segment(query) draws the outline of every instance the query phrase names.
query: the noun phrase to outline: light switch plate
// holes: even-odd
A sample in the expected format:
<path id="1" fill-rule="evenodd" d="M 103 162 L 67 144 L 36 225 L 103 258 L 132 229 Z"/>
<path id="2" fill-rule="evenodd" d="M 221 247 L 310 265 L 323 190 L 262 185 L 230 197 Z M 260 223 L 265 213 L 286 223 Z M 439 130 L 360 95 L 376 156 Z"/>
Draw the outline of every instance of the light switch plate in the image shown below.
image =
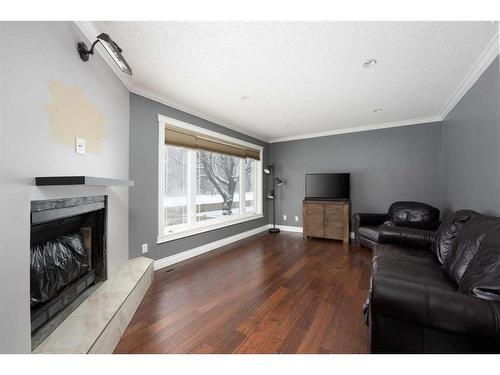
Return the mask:
<path id="1" fill-rule="evenodd" d="M 142 252 L 143 254 L 148 252 L 148 244 L 146 243 L 144 244 L 142 244 Z"/>
<path id="2" fill-rule="evenodd" d="M 298 222 L 299 221 L 299 217 L 297 216 L 295 216 L 295 221 Z"/>
<path id="3" fill-rule="evenodd" d="M 286 221 L 287 219 L 287 215 L 283 215 L 283 220 Z"/>
<path id="4" fill-rule="evenodd" d="M 77 137 L 75 139 L 75 152 L 78 154 L 85 155 L 86 153 L 85 139 Z"/>

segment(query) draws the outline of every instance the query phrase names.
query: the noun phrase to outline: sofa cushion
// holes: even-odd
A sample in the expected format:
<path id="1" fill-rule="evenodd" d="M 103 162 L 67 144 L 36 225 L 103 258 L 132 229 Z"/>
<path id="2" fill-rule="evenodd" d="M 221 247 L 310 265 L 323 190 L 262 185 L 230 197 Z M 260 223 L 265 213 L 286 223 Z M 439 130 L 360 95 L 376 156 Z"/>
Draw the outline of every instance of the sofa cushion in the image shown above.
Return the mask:
<path id="1" fill-rule="evenodd" d="M 483 239 L 476 254 L 470 262 L 461 280 L 459 288 L 460 292 L 472 295 L 489 300 L 500 301 L 500 220 L 489 220 L 485 225 L 485 230 L 486 234 Z"/>
<path id="2" fill-rule="evenodd" d="M 443 269 L 452 280 L 459 284 L 469 264 L 479 250 L 480 246 L 488 231 L 488 228 L 496 222 L 500 222 L 500 219 L 495 218 L 482 215 L 479 215 L 472 218 L 466 223 L 462 227 L 457 234 L 454 243 L 443 264 Z"/>
<path id="3" fill-rule="evenodd" d="M 396 202 L 391 205 L 388 213 L 389 219 L 394 225 L 413 228 L 436 230 L 439 224 L 439 217 L 440 211 L 438 209 L 426 204 L 418 202 L 414 202 L 400 201 L 401 202 Z"/>
<path id="4" fill-rule="evenodd" d="M 359 236 L 361 236 L 367 238 L 372 241 L 377 242 L 378 242 L 378 226 L 362 226 L 358 228 L 358 232 Z"/>
<path id="5" fill-rule="evenodd" d="M 378 277 L 391 278 L 434 287 L 457 292 L 457 285 L 452 282 L 439 267 L 439 263 L 435 262 L 433 263 L 424 261 L 423 258 L 399 258 L 399 259 L 387 256 L 373 258 L 373 276 L 374 280 Z"/>
<path id="6" fill-rule="evenodd" d="M 460 210 L 456 211 L 446 219 L 443 222 L 440 226 L 433 244 L 432 249 L 442 265 L 450 252 L 458 232 L 462 226 L 475 216 L 479 215 L 477 212 L 469 210 Z"/>
<path id="7" fill-rule="evenodd" d="M 397 245 L 387 244 L 381 244 L 383 245 L 378 245 L 374 252 L 374 258 L 384 258 L 386 257 L 391 259 L 405 261 L 410 263 L 425 264 L 429 265 L 440 266 L 436 258 L 432 252 L 428 250 L 418 248 L 406 247 L 402 247 Z"/>

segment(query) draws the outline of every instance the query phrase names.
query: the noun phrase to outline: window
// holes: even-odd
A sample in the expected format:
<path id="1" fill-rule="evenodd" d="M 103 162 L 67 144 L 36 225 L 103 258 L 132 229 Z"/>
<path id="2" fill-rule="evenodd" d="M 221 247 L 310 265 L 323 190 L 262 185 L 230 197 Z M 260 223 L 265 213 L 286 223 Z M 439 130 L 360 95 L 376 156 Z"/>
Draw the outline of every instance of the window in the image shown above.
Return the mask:
<path id="1" fill-rule="evenodd" d="M 165 148 L 165 159 L 166 163 L 165 174 L 166 187 L 164 196 L 165 204 L 165 222 L 166 226 L 173 226 L 187 223 L 187 209 L 188 205 L 187 182 L 187 162 L 188 150 L 179 147 L 169 146 Z"/>
<path id="2" fill-rule="evenodd" d="M 163 242 L 241 222 L 262 217 L 262 164 L 261 159 L 262 147 L 244 142 L 172 119 L 159 116 L 160 129 L 159 134 L 159 184 L 160 188 L 159 207 L 159 229 L 158 242 Z"/>
<path id="3" fill-rule="evenodd" d="M 245 212 L 255 212 L 256 208 L 256 189 L 255 191 L 256 185 L 256 161 L 251 159 L 246 159 L 245 164 L 245 187 L 244 191 L 245 201 Z"/>

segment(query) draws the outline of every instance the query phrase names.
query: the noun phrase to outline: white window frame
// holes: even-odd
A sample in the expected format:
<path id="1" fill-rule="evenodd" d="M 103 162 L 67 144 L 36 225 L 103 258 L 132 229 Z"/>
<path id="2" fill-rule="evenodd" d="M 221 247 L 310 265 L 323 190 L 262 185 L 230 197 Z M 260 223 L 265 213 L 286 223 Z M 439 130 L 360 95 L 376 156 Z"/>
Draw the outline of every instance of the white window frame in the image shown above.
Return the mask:
<path id="1" fill-rule="evenodd" d="M 229 226 L 257 219 L 263 218 L 263 147 L 232 137 L 196 126 L 173 118 L 158 114 L 158 224 L 158 229 L 157 244 L 162 243 Z M 256 186 L 255 198 L 256 212 L 247 214 L 245 211 L 244 179 L 240 181 L 240 214 L 228 217 L 213 219 L 195 223 L 191 226 L 183 225 L 177 229 L 173 228 L 171 232 L 165 234 L 164 209 L 165 175 L 165 126 L 168 124 L 183 129 L 201 134 L 244 147 L 249 147 L 260 151 L 260 160 L 256 162 Z M 245 173 L 240 169 L 240 175 Z M 188 184 L 193 183 L 188 180 Z"/>

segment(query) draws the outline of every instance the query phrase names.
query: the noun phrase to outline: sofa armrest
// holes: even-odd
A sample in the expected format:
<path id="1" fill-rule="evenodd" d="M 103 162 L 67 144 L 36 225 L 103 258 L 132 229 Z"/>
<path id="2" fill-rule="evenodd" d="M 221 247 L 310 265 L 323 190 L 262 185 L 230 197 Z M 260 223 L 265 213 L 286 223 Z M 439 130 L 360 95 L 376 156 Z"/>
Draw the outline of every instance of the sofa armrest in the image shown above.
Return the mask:
<path id="1" fill-rule="evenodd" d="M 352 217 L 353 230 L 355 237 L 355 241 L 358 242 L 359 240 L 359 236 L 358 231 L 359 227 L 364 226 L 377 226 L 385 222 L 388 218 L 388 214 L 366 213 L 355 213 Z"/>
<path id="2" fill-rule="evenodd" d="M 353 214 L 353 220 L 357 222 L 360 226 L 372 225 L 373 226 L 379 225 L 388 220 L 388 215 L 386 214 L 370 213 L 357 213 Z"/>
<path id="3" fill-rule="evenodd" d="M 461 335 L 481 337 L 500 341 L 500 302 L 490 301 L 456 292 L 388 277 L 374 276 L 370 307 L 370 314 L 378 314 L 399 320 Z"/>
<path id="4" fill-rule="evenodd" d="M 378 231 L 379 235 L 379 243 L 386 244 L 392 244 L 402 246 L 406 246 L 425 249 L 430 249 L 434 240 L 436 232 L 432 231 L 412 228 L 383 225 L 379 227 Z"/>

